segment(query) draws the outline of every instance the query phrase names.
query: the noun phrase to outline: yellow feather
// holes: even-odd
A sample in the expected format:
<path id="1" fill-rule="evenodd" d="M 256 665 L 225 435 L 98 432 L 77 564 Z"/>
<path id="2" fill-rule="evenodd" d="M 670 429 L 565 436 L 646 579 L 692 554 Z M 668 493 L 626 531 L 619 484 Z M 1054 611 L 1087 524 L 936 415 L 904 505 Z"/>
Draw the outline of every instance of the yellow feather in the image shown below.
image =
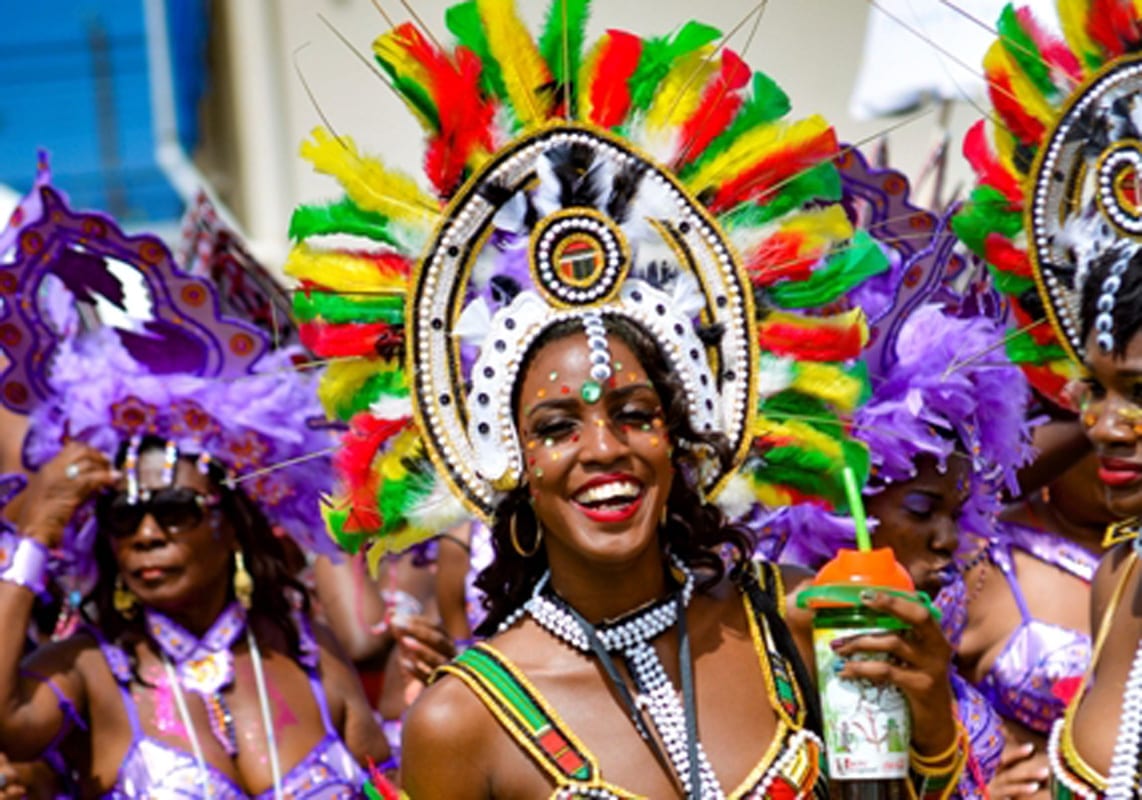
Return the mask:
<path id="1" fill-rule="evenodd" d="M 704 191 L 713 190 L 740 174 L 745 168 L 762 160 L 773 151 L 785 148 L 793 148 L 828 131 L 831 126 L 822 117 L 815 115 L 804 119 L 793 122 L 759 126 L 738 138 L 733 145 L 706 164 L 687 180 L 687 186 L 694 195 L 701 195 Z"/>
<path id="2" fill-rule="evenodd" d="M 851 411 L 859 401 L 863 383 L 834 365 L 806 362 L 802 362 L 798 366 L 792 388 L 804 394 L 818 398 L 843 411 Z"/>
<path id="3" fill-rule="evenodd" d="M 331 361 L 325 368 L 318 390 L 319 398 L 328 415 L 337 416 L 336 409 L 343 399 L 353 396 L 370 377 L 379 372 L 386 371 L 386 362 L 370 359 Z M 394 368 L 392 362 L 388 362 L 387 370 Z"/>
<path id="4" fill-rule="evenodd" d="M 1022 173 L 1016 168 L 1015 154 L 1017 141 L 1014 136 L 1005 128 L 991 121 L 990 126 L 996 155 L 999 162 L 1009 174 L 1018 176 Z"/>
<path id="5" fill-rule="evenodd" d="M 367 561 L 371 575 L 374 579 L 378 577 L 381 561 L 386 555 L 399 553 L 413 546 L 439 535 L 440 531 L 431 531 L 412 526 L 408 526 L 395 533 L 390 533 L 371 541 L 367 555 Z"/>
<path id="6" fill-rule="evenodd" d="M 590 120 L 593 109 L 591 98 L 592 88 L 597 77 L 602 53 L 610 38 L 610 34 L 606 33 L 593 45 L 582 61 L 576 86 L 578 117 L 584 120 Z"/>
<path id="7" fill-rule="evenodd" d="M 1077 56 L 1085 76 L 1093 72 L 1087 62 L 1088 58 L 1094 57 L 1102 62 L 1101 49 L 1087 34 L 1086 21 L 1090 12 L 1090 0 L 1058 0 L 1056 5 L 1061 29 L 1065 38 L 1073 53 Z"/>
<path id="8" fill-rule="evenodd" d="M 422 87 L 431 86 L 431 76 L 421 63 L 411 56 L 405 38 L 400 35 L 401 28 L 395 28 L 375 38 L 373 45 L 373 52 L 380 59 L 402 80 L 411 82 Z M 417 105 L 405 98 L 407 106 L 425 129 L 431 132 L 434 128 L 432 122 L 423 115 Z"/>
<path id="9" fill-rule="evenodd" d="M 830 243 L 847 240 L 853 236 L 853 227 L 843 207 L 838 203 L 824 208 L 812 210 L 786 217 L 781 228 L 781 232 L 796 233 L 806 236 L 806 241 L 802 246 L 802 251 L 819 249 Z"/>
<path id="10" fill-rule="evenodd" d="M 702 94 L 710 77 L 721 68 L 712 56 L 713 48 L 707 45 L 677 60 L 658 87 L 653 101 L 647 112 L 646 125 L 648 132 L 657 132 L 681 127 L 696 111 L 701 101 Z"/>
<path id="11" fill-rule="evenodd" d="M 553 78 L 534 40 L 518 16 L 513 0 L 477 0 L 477 6 L 483 25 L 491 55 L 499 64 L 506 89 L 516 117 L 524 129 L 534 128 L 548 120 L 554 98 L 551 92 L 543 93 L 544 86 L 549 88 Z"/>
<path id="12" fill-rule="evenodd" d="M 821 452 L 832 461 L 838 461 L 843 458 L 840 442 L 802 422 L 791 420 L 781 422 L 758 416 L 753 423 L 751 432 L 754 437 L 775 437 L 782 440 L 791 440 L 800 447 Z"/>
<path id="13" fill-rule="evenodd" d="M 302 157 L 310 161 L 317 172 L 332 176 L 340 182 L 349 197 L 361 208 L 427 231 L 431 229 L 440 214 L 438 203 L 423 192 L 412 178 L 404 174 L 388 170 L 378 158 L 360 156 L 352 139 L 343 136 L 339 141 L 323 128 L 316 128 L 312 133 L 313 140 L 303 141 L 300 149 Z"/>
<path id="14" fill-rule="evenodd" d="M 774 484 L 755 482 L 751 485 L 762 505 L 770 508 L 787 506 L 792 504 L 792 496 L 789 492 Z"/>
<path id="15" fill-rule="evenodd" d="M 407 293 L 407 277 L 398 273 L 382 273 L 371 260 L 344 251 L 328 250 L 315 250 L 302 241 L 291 249 L 283 268 L 286 274 L 301 280 L 307 280 L 333 290 L 347 293 L 360 292 L 391 292 L 395 294 Z"/>
<path id="16" fill-rule="evenodd" d="M 1011 89 L 1015 99 L 1024 110 L 1049 127 L 1057 114 L 1002 45 L 997 41 L 985 55 L 983 63 L 986 75 L 1002 73 L 1010 77 Z"/>

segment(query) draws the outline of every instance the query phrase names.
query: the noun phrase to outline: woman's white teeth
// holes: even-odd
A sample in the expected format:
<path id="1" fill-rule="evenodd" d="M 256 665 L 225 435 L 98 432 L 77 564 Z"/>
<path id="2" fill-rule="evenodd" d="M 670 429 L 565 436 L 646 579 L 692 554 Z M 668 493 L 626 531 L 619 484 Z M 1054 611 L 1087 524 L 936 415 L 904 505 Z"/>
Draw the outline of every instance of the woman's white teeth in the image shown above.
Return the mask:
<path id="1" fill-rule="evenodd" d="M 632 501 L 638 497 L 640 489 L 639 485 L 633 482 L 622 481 L 602 484 L 589 488 L 578 493 L 575 498 L 577 502 L 584 504 L 599 504 L 617 500 Z"/>

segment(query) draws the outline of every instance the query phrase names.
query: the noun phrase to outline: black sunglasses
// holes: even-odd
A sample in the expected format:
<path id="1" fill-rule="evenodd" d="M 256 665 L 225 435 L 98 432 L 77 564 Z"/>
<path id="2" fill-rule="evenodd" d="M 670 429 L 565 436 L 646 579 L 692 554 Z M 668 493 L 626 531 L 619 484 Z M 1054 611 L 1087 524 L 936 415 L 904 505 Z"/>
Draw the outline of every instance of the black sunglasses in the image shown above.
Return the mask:
<path id="1" fill-rule="evenodd" d="M 131 503 L 127 494 L 123 492 L 102 495 L 97 502 L 96 512 L 100 530 L 115 538 L 124 538 L 132 535 L 137 531 L 145 516 L 149 514 L 162 529 L 171 534 L 176 534 L 196 527 L 204 520 L 207 509 L 217 506 L 221 499 L 214 495 L 206 495 L 187 487 L 166 487 L 157 490 L 141 492 L 136 502 Z"/>

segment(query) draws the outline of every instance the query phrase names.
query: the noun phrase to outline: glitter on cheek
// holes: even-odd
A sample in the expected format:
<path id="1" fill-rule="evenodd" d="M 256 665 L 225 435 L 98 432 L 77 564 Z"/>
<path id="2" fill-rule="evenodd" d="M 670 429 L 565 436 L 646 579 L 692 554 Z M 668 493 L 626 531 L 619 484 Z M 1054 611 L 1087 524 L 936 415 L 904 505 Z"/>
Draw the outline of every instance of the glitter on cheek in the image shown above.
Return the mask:
<path id="1" fill-rule="evenodd" d="M 658 446 L 659 442 L 659 438 L 656 436 L 652 436 L 649 440 L 651 446 Z"/>
<path id="2" fill-rule="evenodd" d="M 554 382 L 558 379 L 558 373 L 555 371 L 553 371 L 549 373 L 549 381 Z"/>
<path id="3" fill-rule="evenodd" d="M 535 470 L 535 474 L 537 478 L 542 478 L 544 473 L 543 472 L 542 468 L 537 467 Z"/>
<path id="4" fill-rule="evenodd" d="M 541 399 L 546 397 L 547 393 L 546 388 L 540 388 L 537 392 L 537 397 Z"/>
<path id="5" fill-rule="evenodd" d="M 534 450 L 538 444 L 537 440 L 533 439 L 528 441 L 527 446 L 528 450 Z"/>
<path id="6" fill-rule="evenodd" d="M 553 451 L 551 455 L 551 459 L 554 461 L 558 461 L 561 457 L 561 452 L 559 451 Z"/>
<path id="7" fill-rule="evenodd" d="M 544 446 L 548 448 L 552 447 L 555 441 L 551 438 L 546 438 L 544 441 Z"/>

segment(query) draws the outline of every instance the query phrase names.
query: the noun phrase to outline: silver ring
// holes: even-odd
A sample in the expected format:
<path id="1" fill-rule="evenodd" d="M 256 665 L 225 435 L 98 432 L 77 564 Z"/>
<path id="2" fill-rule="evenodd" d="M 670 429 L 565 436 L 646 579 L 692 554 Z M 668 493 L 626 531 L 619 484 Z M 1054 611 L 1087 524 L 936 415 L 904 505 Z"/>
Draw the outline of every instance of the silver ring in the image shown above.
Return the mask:
<path id="1" fill-rule="evenodd" d="M 65 469 L 65 475 L 68 479 L 73 480 L 79 476 L 80 472 L 80 467 L 77 461 L 67 465 Z M 4 784 L 0 783 L 0 788 L 2 788 Z"/>

